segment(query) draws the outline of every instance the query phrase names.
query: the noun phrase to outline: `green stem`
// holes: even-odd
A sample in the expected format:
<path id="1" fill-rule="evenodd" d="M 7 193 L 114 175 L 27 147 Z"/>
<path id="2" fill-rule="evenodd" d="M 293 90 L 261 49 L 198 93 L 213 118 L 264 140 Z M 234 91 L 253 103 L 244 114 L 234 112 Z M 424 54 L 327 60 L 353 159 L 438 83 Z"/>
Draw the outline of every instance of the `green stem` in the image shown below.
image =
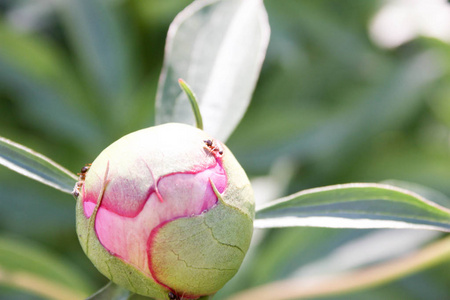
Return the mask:
<path id="1" fill-rule="evenodd" d="M 340 274 L 336 274 L 332 277 L 328 276 L 321 278 L 294 278 L 271 283 L 258 287 L 244 291 L 232 296 L 229 300 L 241 300 L 248 299 L 271 300 L 298 299 L 320 297 L 345 294 L 358 291 L 367 288 L 372 288 L 392 281 L 435 265 L 450 259 L 450 237 L 446 237 L 410 255 L 406 256 L 370 267 Z"/>
<path id="2" fill-rule="evenodd" d="M 179 79 L 178 81 L 180 86 L 187 96 L 190 102 L 196 121 L 196 125 L 199 129 L 203 130 L 203 126 L 202 117 L 199 109 L 197 100 L 195 95 L 192 91 L 190 87 L 183 79 Z"/>

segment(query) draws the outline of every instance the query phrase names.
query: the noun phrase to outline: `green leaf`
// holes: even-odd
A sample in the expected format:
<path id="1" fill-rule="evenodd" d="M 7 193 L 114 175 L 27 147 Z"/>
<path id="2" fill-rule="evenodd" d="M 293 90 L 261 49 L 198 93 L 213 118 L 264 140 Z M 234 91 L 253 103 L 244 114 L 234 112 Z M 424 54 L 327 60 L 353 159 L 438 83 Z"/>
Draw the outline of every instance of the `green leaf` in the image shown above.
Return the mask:
<path id="1" fill-rule="evenodd" d="M 246 110 L 251 98 L 265 55 L 270 33 L 266 12 L 262 0 L 238 0 L 222 1 L 215 0 L 211 1 L 196 1 L 180 13 L 170 26 L 167 38 L 165 57 L 156 99 L 156 123 L 178 122 L 190 124 L 194 124 L 194 119 L 189 102 L 186 97 L 179 89 L 177 82 L 178 78 L 185 79 L 196 93 L 203 118 L 205 131 L 219 139 L 225 141 L 240 121 Z"/>
<path id="2" fill-rule="evenodd" d="M 239 157 L 242 164 L 259 172 L 268 168 L 279 156 L 291 156 L 304 162 L 309 161 L 319 164 L 327 177 L 330 169 L 339 170 L 345 167 L 348 159 L 353 157 L 367 141 L 388 131 L 403 130 L 411 120 L 423 111 L 424 96 L 442 75 L 437 58 L 421 53 L 401 60 L 397 60 L 395 65 L 383 64 L 383 60 L 375 60 L 380 67 L 380 74 L 373 79 L 368 86 L 364 86 L 354 92 L 340 94 L 341 91 L 355 91 L 353 87 L 344 87 L 343 83 L 332 83 L 340 88 L 328 89 L 326 94 L 323 80 L 338 81 L 336 78 L 329 79 L 321 73 L 310 75 L 318 67 L 311 67 L 308 74 L 303 74 L 300 80 L 304 81 L 300 89 L 296 90 L 297 81 L 286 86 L 285 82 L 299 75 L 295 69 L 288 74 L 282 74 L 270 79 L 278 81 L 278 86 L 271 82 L 261 88 L 267 88 L 259 96 L 269 98 L 257 109 L 266 113 L 258 120 L 246 119 L 235 136 L 239 136 L 239 140 L 229 145 Z M 298 97 L 290 100 L 297 105 L 290 104 L 286 101 L 281 108 L 278 102 L 273 100 L 281 97 L 292 97 L 281 89 L 291 90 Z M 325 103 L 317 112 L 313 108 L 320 103 Z M 350 82 L 356 79 L 347 75 L 344 80 Z M 245 122 L 251 124 L 250 130 L 245 130 Z M 321 66 L 329 73 L 330 65 Z M 341 65 L 333 65 L 338 69 L 347 69 Z M 311 97 L 315 99 L 313 104 L 306 101 Z M 245 143 L 251 134 L 251 143 Z M 353 74 L 358 74 L 358 70 L 353 70 Z M 303 66 L 299 63 L 297 69 Z M 425 67 L 428 72 L 422 72 Z M 340 104 L 335 106 L 335 102 Z"/>
<path id="3" fill-rule="evenodd" d="M 19 107 L 21 112 L 23 121 L 35 127 L 43 129 L 47 134 L 53 134 L 70 142 L 77 141 L 82 137 L 84 144 L 97 143 L 103 139 L 98 123 L 89 109 L 88 97 L 80 87 L 80 83 L 67 58 L 55 45 L 47 40 L 20 33 L 0 22 L 0 89 L 5 89 Z"/>
<path id="4" fill-rule="evenodd" d="M 99 102 L 101 111 L 110 117 L 109 121 L 113 120 L 111 126 L 125 121 L 126 117 L 129 117 L 130 101 L 130 83 L 134 77 L 134 73 L 132 72 L 130 46 L 131 42 L 124 33 L 124 22 L 120 22 L 120 18 L 113 6 L 106 1 L 96 0 L 79 0 L 77 1 L 64 1 L 61 6 L 61 15 L 66 32 L 79 60 L 81 69 L 87 82 L 97 96 L 91 100 Z"/>
<path id="5" fill-rule="evenodd" d="M 398 187 L 404 189 L 414 192 L 439 205 L 446 207 L 450 207 L 450 199 L 443 193 L 437 190 L 424 185 L 406 181 L 396 180 L 385 180 L 380 183 L 385 184 L 392 186 Z"/>
<path id="6" fill-rule="evenodd" d="M 67 193 L 71 193 L 77 180 L 77 177 L 69 171 L 46 157 L 26 147 L 11 141 L 0 136 L 0 164 L 5 166 L 10 169 L 30 178 Z"/>
<path id="7" fill-rule="evenodd" d="M 239 293 L 229 299 L 235 300 L 254 299 L 268 300 L 271 299 L 309 299 L 317 297 L 332 296 L 353 292 L 372 287 L 378 286 L 432 266 L 445 263 L 450 258 L 450 238 L 448 237 L 435 242 L 421 250 L 385 263 L 374 265 L 361 270 L 355 270 L 331 276 L 327 274 L 323 276 L 300 278 L 294 278 L 280 281 L 276 281 L 262 286 Z"/>
<path id="8" fill-rule="evenodd" d="M 3 236 L 0 236 L 0 285 L 11 287 L 17 289 L 24 290 L 49 299 L 84 299 L 91 289 L 89 282 L 86 281 L 86 277 L 81 275 L 74 267 L 56 258 L 55 255 L 31 243 Z"/>
<path id="9" fill-rule="evenodd" d="M 450 232 L 450 209 L 439 205 L 419 195 L 404 189 L 382 184 L 362 183 L 352 183 L 305 190 L 287 197 L 272 202 L 257 210 L 256 214 L 255 227 L 259 228 L 305 226 L 336 228 L 402 228 L 429 229 Z"/>

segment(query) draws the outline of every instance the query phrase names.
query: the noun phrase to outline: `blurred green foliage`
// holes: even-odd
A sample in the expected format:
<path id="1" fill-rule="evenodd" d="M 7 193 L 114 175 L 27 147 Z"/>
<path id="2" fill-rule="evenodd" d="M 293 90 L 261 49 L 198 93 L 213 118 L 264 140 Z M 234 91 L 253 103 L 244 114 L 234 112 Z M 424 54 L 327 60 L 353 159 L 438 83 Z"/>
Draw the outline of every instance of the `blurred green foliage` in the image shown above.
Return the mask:
<path id="1" fill-rule="evenodd" d="M 348 182 L 376 182 L 388 179 L 409 181 L 429 186 L 450 196 L 450 45 L 441 41 L 422 37 L 391 50 L 380 49 L 368 36 L 368 24 L 382 3 L 377 1 L 323 0 L 265 0 L 272 32 L 268 53 L 257 88 L 247 114 L 227 144 L 251 177 L 268 174 L 272 165 L 282 158 L 289 160 L 294 172 L 284 195 L 306 188 Z M 49 157 L 74 172 L 93 160 L 102 149 L 124 134 L 152 125 L 156 90 L 162 63 L 165 36 L 170 22 L 191 1 L 120 0 L 34 1 L 0 0 L 0 135 L 27 146 Z M 107 283 L 83 254 L 75 233 L 75 201 L 66 195 L 0 167 L 0 235 L 14 235 L 39 243 L 72 263 L 75 273 L 81 272 L 98 288 Z M 287 277 L 297 269 L 330 253 L 336 248 L 371 231 L 361 230 L 309 229 L 270 230 L 248 259 L 237 281 L 231 282 L 218 296 L 273 280 Z M 450 299 L 450 277 L 447 263 L 387 285 L 350 296 L 334 297 L 329 299 Z M 0 299 L 39 299 L 34 296 L 0 287 Z"/>

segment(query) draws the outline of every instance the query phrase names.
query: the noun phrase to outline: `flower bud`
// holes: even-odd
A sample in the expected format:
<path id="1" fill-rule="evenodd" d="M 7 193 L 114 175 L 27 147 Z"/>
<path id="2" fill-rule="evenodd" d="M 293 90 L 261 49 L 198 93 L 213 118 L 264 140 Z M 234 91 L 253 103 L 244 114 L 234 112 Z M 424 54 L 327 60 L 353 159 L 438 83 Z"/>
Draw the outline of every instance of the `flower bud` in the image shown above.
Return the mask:
<path id="1" fill-rule="evenodd" d="M 194 299 L 217 292 L 238 270 L 249 246 L 253 229 L 254 207 L 253 192 L 245 172 L 227 147 L 198 129 L 187 125 L 173 123 L 148 128 L 126 135 L 105 149 L 95 160 L 90 167 L 84 167 L 74 191 L 77 201 L 77 231 L 83 250 L 97 268 L 113 282 L 139 294 L 160 299 L 180 297 L 184 299 Z"/>

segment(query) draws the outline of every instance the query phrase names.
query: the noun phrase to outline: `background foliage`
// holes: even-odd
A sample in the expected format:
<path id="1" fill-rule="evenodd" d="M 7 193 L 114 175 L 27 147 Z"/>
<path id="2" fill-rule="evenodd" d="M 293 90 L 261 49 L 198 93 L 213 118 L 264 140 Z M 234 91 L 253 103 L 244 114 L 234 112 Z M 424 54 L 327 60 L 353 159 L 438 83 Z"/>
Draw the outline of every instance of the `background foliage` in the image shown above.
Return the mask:
<path id="1" fill-rule="evenodd" d="M 390 50 L 382 49 L 369 38 L 368 29 L 371 19 L 383 3 L 376 1 L 298 0 L 266 0 L 272 33 L 266 60 L 252 101 L 246 115 L 227 143 L 254 182 L 258 200 L 268 200 L 307 188 L 347 182 L 376 182 L 388 179 L 422 184 L 442 192 L 441 199 L 450 194 L 450 45 L 439 40 L 422 37 Z M 163 57 L 165 36 L 170 22 L 190 1 L 123 0 L 99 1 L 86 0 L 57 2 L 49 1 L 1 0 L 0 8 L 0 134 L 46 155 L 74 172 L 93 160 L 101 150 L 122 135 L 153 124 L 154 99 Z M 294 228 L 256 232 L 254 248 L 237 277 L 218 294 L 219 299 L 235 291 L 290 276 L 310 276 L 367 265 L 404 254 L 443 235 L 427 232 Z M 0 245 L 25 243 L 57 258 L 79 283 L 79 290 L 94 291 L 106 283 L 84 255 L 75 235 L 74 201 L 66 195 L 5 169 L 0 169 Z M 391 283 L 356 294 L 330 297 L 336 299 L 450 299 L 449 262 Z M 40 299 L 35 296 L 6 287 L 0 287 L 0 299 Z M 359 257 L 363 252 L 367 260 Z"/>

